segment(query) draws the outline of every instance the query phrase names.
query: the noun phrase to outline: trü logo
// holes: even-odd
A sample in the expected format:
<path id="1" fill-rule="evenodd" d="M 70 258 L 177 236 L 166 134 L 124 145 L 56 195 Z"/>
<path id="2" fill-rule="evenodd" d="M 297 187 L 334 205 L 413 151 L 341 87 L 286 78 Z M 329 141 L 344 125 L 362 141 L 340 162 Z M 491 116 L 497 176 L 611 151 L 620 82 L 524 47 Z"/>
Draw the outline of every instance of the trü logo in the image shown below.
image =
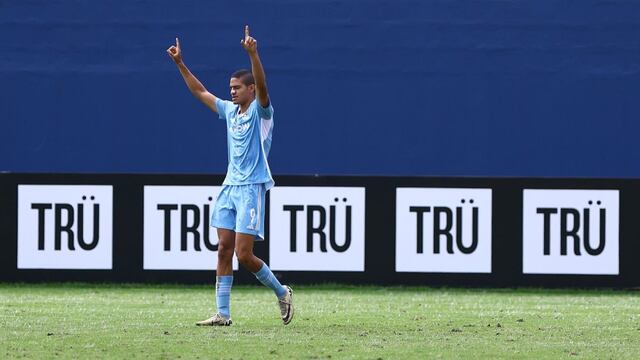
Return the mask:
<path id="1" fill-rule="evenodd" d="M 19 269 L 112 269 L 112 200 L 112 186 L 76 185 L 18 185 L 18 255 L 17 264 Z"/>
<path id="2" fill-rule="evenodd" d="M 144 269 L 193 270 L 216 270 L 217 262 L 218 239 L 216 229 L 210 226 L 210 220 L 217 196 L 222 187 L 206 186 L 144 186 L 144 250 L 143 265 Z M 233 268 L 237 270 L 237 261 L 234 256 Z"/>
<path id="3" fill-rule="evenodd" d="M 326 271 L 364 271 L 364 232 L 365 192 L 364 188 L 333 187 L 278 187 L 271 190 L 270 201 L 270 267 L 275 270 Z"/>
<path id="4" fill-rule="evenodd" d="M 396 193 L 396 271 L 403 272 L 468 272 L 487 273 L 491 272 L 491 226 L 492 196 L 491 189 L 441 188 L 397 188 Z"/>
<path id="5" fill-rule="evenodd" d="M 523 191 L 523 272 L 535 274 L 618 274 L 619 208 L 619 190 L 530 190 Z"/>

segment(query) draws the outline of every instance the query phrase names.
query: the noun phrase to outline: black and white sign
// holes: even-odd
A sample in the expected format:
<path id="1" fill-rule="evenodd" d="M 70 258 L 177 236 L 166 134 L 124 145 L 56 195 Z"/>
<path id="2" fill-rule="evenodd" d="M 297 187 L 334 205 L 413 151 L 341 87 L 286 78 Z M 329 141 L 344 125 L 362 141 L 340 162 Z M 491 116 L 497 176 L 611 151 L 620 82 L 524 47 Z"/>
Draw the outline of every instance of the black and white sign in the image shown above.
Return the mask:
<path id="1" fill-rule="evenodd" d="M 304 176 L 282 175 L 276 180 L 285 186 L 273 188 L 266 200 L 266 243 L 256 243 L 255 254 L 283 276 L 283 282 L 298 284 L 325 282 L 360 284 L 390 284 L 500 287 L 509 286 L 557 287 L 562 286 L 634 288 L 640 286 L 640 241 L 640 210 L 640 179 L 465 178 L 349 176 Z M 0 273 L 0 282 L 59 281 L 211 283 L 218 256 L 217 230 L 209 226 L 220 187 L 203 185 L 222 183 L 225 175 L 76 174 L 0 173 L 0 241 Z M 238 284 L 255 284 L 255 277 L 241 270 L 233 281 Z M 235 256 L 232 267 L 239 268 Z"/>
<path id="2" fill-rule="evenodd" d="M 536 190 L 524 189 L 523 194 L 523 272 L 527 274 L 609 274 L 614 275 L 619 273 L 619 190 Z"/>
<path id="3" fill-rule="evenodd" d="M 210 220 L 217 196 L 222 187 L 210 186 L 144 186 L 144 247 L 143 266 L 145 270 L 216 270 L 217 260 L 218 239 L 216 229 L 210 226 Z M 238 269 L 236 256 L 233 260 L 233 268 Z"/>
<path id="4" fill-rule="evenodd" d="M 17 264 L 19 269 L 112 269 L 112 241 L 113 193 L 112 186 L 72 185 L 18 185 L 18 246 Z"/>
<path id="5" fill-rule="evenodd" d="M 360 187 L 277 187 L 271 190 L 270 203 L 270 267 L 275 270 L 304 271 L 364 271 L 365 207 L 365 189 Z"/>
<path id="6" fill-rule="evenodd" d="M 397 188 L 396 193 L 396 272 L 454 272 L 491 273 L 492 211 L 492 189 L 446 188 Z"/>

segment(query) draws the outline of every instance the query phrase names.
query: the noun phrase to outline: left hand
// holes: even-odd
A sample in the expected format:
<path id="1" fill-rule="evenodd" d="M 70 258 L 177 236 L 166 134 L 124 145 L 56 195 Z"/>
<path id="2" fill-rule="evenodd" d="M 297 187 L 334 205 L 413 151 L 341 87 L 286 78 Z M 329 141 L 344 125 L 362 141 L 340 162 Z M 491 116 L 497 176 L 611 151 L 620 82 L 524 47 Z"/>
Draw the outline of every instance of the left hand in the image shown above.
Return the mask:
<path id="1" fill-rule="evenodd" d="M 257 41 L 249 35 L 249 27 L 247 24 L 245 27 L 245 36 L 243 40 L 241 40 L 241 44 L 245 50 L 249 53 L 253 53 L 257 52 Z"/>

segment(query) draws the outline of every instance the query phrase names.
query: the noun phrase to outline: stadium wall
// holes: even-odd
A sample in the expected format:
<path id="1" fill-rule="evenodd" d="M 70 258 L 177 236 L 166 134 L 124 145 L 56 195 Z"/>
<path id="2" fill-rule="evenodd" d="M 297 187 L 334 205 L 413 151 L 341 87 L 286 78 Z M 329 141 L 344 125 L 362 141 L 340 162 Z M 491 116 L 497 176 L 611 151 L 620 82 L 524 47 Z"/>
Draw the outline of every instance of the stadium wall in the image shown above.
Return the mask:
<path id="1" fill-rule="evenodd" d="M 301 284 L 331 282 L 361 284 L 384 284 L 474 286 L 510 286 L 639 287 L 640 282 L 638 205 L 640 201 L 640 180 L 602 179 L 483 178 L 302 176 L 277 176 L 278 185 L 267 194 L 265 242 L 257 242 L 255 250 L 284 282 Z M 215 277 L 217 233 L 208 225 L 222 176 L 202 175 L 59 174 L 4 173 L 0 177 L 0 281 L 54 281 L 211 283 Z M 243 268 L 235 274 L 238 283 L 255 284 L 255 278 Z"/>
<path id="2" fill-rule="evenodd" d="M 180 36 L 186 63 L 213 93 L 226 97 L 229 73 L 249 63 L 239 44 L 244 23 L 250 23 L 266 68 L 276 121 L 271 162 L 274 174 L 568 177 L 640 177 L 637 135 L 640 131 L 640 71 L 640 2 L 619 0 L 470 1 L 454 0 L 426 1 L 392 0 L 321 1 L 317 0 L 219 1 L 98 1 L 3 1 L 0 6 L 0 32 L 4 40 L 0 64 L 0 170 L 21 172 L 176 173 L 224 173 L 226 164 L 224 125 L 190 95 L 165 50 Z"/>

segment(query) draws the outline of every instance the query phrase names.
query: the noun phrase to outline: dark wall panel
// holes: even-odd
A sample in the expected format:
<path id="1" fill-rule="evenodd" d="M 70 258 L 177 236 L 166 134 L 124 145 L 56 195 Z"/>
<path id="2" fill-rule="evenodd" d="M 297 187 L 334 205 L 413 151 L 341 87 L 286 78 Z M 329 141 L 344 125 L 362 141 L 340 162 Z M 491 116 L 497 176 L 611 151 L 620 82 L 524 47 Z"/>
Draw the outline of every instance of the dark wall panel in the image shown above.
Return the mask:
<path id="1" fill-rule="evenodd" d="M 640 83 L 640 3 L 633 1 L 445 1 L 373 0 L 349 1 L 185 1 L 99 1 L 4 1 L 0 7 L 0 33 L 4 34 L 0 69 L 0 170 L 26 172 L 224 173 L 226 165 L 224 126 L 215 116 L 191 97 L 165 50 L 180 36 L 186 62 L 212 92 L 227 98 L 228 75 L 238 68 L 248 66 L 248 61 L 239 44 L 244 23 L 251 23 L 265 65 L 276 119 L 271 165 L 275 174 L 370 175 L 611 177 L 638 177 L 640 154 L 637 144 Z"/>

